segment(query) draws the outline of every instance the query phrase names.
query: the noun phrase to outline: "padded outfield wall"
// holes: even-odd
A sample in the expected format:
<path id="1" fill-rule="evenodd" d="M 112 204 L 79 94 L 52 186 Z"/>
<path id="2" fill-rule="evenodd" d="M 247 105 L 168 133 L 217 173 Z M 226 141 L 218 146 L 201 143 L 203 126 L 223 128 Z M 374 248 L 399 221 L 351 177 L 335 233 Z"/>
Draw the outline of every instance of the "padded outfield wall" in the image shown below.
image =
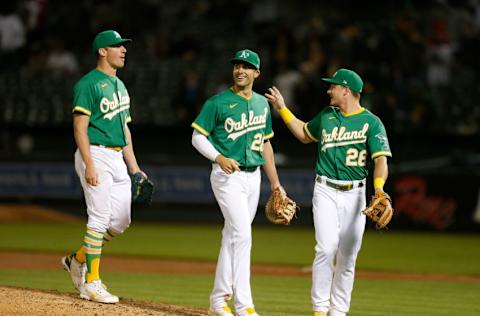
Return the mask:
<path id="1" fill-rule="evenodd" d="M 438 174 L 425 174 L 404 172 L 392 174 L 385 189 L 391 194 L 396 212 L 391 228 L 447 230 L 452 231 L 463 230 L 480 231 L 480 177 L 474 175 L 466 176 Z M 73 167 L 70 163 L 4 163 L 0 164 L 0 200 L 34 201 L 39 200 L 56 200 L 77 202 L 82 200 L 82 192 L 80 184 Z M 149 219 L 161 219 L 171 210 L 168 219 L 183 220 L 182 208 L 194 213 L 216 211 L 215 202 L 209 182 L 209 166 L 165 166 L 145 165 L 144 169 L 156 185 L 153 202 L 156 206 L 169 205 L 168 210 L 149 214 Z M 279 174 L 283 184 L 290 196 L 297 201 L 301 207 L 301 224 L 311 225 L 311 200 L 314 182 L 314 170 L 302 169 L 279 168 Z M 260 204 L 264 205 L 270 192 L 268 182 L 263 180 L 261 193 Z M 208 220 L 210 216 L 197 216 Z M 476 185 L 464 185 L 470 183 Z"/>

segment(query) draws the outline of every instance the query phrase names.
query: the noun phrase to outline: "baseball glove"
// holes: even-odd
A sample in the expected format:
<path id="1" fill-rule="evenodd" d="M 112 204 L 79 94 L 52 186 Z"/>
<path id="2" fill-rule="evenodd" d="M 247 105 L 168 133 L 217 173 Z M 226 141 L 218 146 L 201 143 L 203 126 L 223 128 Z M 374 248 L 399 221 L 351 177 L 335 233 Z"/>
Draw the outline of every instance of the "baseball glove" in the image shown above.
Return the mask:
<path id="1" fill-rule="evenodd" d="M 151 202 L 154 188 L 154 184 L 147 178 L 143 172 L 137 172 L 131 176 L 132 201 L 132 203 L 136 204 L 145 205 L 149 205 Z"/>
<path id="2" fill-rule="evenodd" d="M 289 225 L 294 216 L 296 216 L 297 206 L 296 202 L 289 198 L 283 188 L 276 188 L 272 193 L 267 202 L 265 209 L 265 213 L 268 220 L 274 224 L 278 224 Z"/>
<path id="3" fill-rule="evenodd" d="M 392 206 L 392 201 L 390 197 L 387 193 L 379 191 L 375 193 L 370 203 L 365 210 L 362 211 L 365 215 L 369 217 L 372 221 L 376 223 L 376 228 L 381 229 L 386 228 L 388 224 L 391 220 L 393 215 L 394 210 Z"/>

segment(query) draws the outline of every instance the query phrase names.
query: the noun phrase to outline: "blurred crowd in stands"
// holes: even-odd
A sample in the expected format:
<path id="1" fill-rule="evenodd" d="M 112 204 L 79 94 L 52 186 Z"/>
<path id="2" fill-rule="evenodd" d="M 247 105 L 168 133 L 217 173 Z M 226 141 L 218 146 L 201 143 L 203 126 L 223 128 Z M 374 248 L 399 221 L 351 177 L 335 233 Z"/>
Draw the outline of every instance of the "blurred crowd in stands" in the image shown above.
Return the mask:
<path id="1" fill-rule="evenodd" d="M 189 126 L 207 97 L 230 84 L 231 68 L 228 61 L 235 50 L 249 48 L 260 53 L 262 74 L 254 87 L 262 95 L 272 83 L 280 88 L 295 114 L 304 120 L 308 120 L 328 103 L 327 85 L 319 80 L 341 67 L 355 69 L 366 82 L 361 103 L 381 117 L 390 134 L 441 134 L 472 135 L 480 133 L 480 106 L 475 103 L 480 98 L 480 63 L 476 60 L 480 54 L 480 0 L 430 1 L 364 1 L 220 0 L 163 1 L 159 0 L 107 0 L 101 1 L 19 0 L 0 3 L 0 55 L 1 61 L 0 84 L 0 123 L 3 127 L 16 125 L 39 126 L 68 126 L 71 122 L 71 93 L 74 82 L 96 64 L 90 42 L 98 31 L 115 28 L 122 36 L 135 40 L 128 47 L 127 66 L 118 73 L 129 89 L 132 101 L 132 115 L 134 123 L 154 127 Z"/>

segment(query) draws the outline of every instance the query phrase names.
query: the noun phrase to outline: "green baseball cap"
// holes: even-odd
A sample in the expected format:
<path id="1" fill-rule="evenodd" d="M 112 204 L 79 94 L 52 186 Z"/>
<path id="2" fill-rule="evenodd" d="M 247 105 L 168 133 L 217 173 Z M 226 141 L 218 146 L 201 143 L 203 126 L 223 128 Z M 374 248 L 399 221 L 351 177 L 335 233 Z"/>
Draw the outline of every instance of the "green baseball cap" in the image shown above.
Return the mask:
<path id="1" fill-rule="evenodd" d="M 99 48 L 103 48 L 109 46 L 117 45 L 123 43 L 130 42 L 133 40 L 129 39 L 125 39 L 121 37 L 119 33 L 113 30 L 107 30 L 101 32 L 97 34 L 93 41 L 92 45 L 92 49 L 95 54 L 97 52 Z"/>
<path id="2" fill-rule="evenodd" d="M 322 80 L 333 84 L 341 85 L 347 87 L 353 91 L 361 93 L 363 88 L 363 82 L 360 76 L 354 71 L 342 68 L 336 71 L 331 78 L 322 78 Z"/>
<path id="3" fill-rule="evenodd" d="M 232 64 L 236 62 L 237 61 L 245 62 L 253 66 L 258 70 L 260 67 L 260 59 L 258 54 L 248 49 L 244 49 L 236 52 L 233 58 L 230 60 Z"/>

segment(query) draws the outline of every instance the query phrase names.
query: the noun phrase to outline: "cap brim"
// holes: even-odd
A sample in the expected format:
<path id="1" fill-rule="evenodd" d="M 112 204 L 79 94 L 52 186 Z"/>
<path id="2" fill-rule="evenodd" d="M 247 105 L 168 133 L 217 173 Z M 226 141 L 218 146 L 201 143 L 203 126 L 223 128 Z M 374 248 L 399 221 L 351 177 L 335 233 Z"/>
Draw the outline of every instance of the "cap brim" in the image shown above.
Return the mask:
<path id="1" fill-rule="evenodd" d="M 339 82 L 332 78 L 321 78 L 321 80 L 331 83 L 336 84 L 340 84 Z"/>
<path id="2" fill-rule="evenodd" d="M 123 43 L 127 43 L 132 42 L 132 39 L 120 39 L 122 40 L 113 45 L 117 45 Z"/>
<path id="3" fill-rule="evenodd" d="M 252 66 L 256 69 L 258 70 L 258 67 L 255 65 L 247 61 L 242 59 L 233 58 L 229 61 L 233 64 L 236 62 L 242 62 L 248 64 Z"/>

